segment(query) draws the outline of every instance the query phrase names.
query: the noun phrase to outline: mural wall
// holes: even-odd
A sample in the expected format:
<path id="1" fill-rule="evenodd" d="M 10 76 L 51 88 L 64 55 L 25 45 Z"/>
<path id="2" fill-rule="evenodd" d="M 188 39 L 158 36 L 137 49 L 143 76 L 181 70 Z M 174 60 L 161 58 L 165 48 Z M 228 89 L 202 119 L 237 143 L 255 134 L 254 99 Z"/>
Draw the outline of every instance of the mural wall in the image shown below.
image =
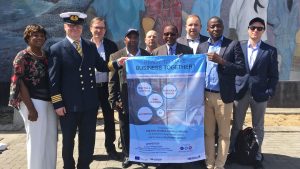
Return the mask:
<path id="1" fill-rule="evenodd" d="M 25 26 L 32 23 L 37 23 L 45 26 L 48 32 L 48 46 L 65 37 L 62 21 L 57 14 L 67 11 L 80 11 L 88 14 L 88 20 L 95 16 L 101 16 L 106 19 L 108 28 L 106 36 L 116 42 L 122 48 L 125 31 L 129 28 L 137 28 L 141 31 L 140 43 L 143 48 L 144 44 L 144 33 L 151 29 L 157 30 L 161 36 L 163 27 L 168 24 L 173 24 L 177 26 L 182 36 L 185 36 L 185 20 L 188 14 L 196 14 L 200 16 L 203 25 L 201 33 L 207 36 L 206 27 L 206 21 L 212 16 L 220 16 L 224 21 L 225 26 L 224 35 L 230 38 L 243 41 L 248 39 L 247 28 L 249 20 L 257 16 L 264 18 L 267 22 L 267 32 L 263 38 L 268 43 L 277 47 L 280 61 L 280 80 L 300 80 L 300 0 L 93 0 L 5 0 L 0 0 L 0 34 L 1 38 L 0 45 L 0 82 L 10 82 L 12 60 L 18 51 L 26 47 L 26 45 L 22 37 Z M 84 26 L 84 37 L 90 38 L 88 22 Z M 163 43 L 161 39 L 159 43 Z"/>

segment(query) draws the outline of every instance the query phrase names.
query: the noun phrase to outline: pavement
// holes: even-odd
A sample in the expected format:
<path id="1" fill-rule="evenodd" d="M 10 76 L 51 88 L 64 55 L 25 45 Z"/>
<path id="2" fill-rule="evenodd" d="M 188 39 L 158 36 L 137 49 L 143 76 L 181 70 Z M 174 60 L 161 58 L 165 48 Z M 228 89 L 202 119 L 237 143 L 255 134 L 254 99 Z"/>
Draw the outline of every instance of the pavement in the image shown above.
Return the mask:
<path id="1" fill-rule="evenodd" d="M 262 149 L 265 159 L 263 163 L 266 169 L 300 169 L 300 126 L 265 126 L 265 137 Z M 6 143 L 8 146 L 7 150 L 0 152 L 0 169 L 27 169 L 26 158 L 26 134 L 24 130 L 14 131 L 0 131 L 0 143 Z M 98 119 L 96 135 L 96 143 L 94 151 L 94 160 L 89 167 L 92 169 L 121 169 L 121 162 L 108 159 L 104 146 L 103 119 Z M 58 153 L 57 160 L 57 169 L 63 169 L 63 163 L 61 153 L 62 143 L 61 145 L 62 137 L 60 132 L 59 136 L 57 152 Z M 227 169 L 252 169 L 252 166 L 244 166 L 236 164 L 232 164 L 224 167 Z M 189 165 L 188 169 L 202 169 L 204 167 L 197 163 Z M 76 160 L 78 156 L 77 143 L 77 137 L 74 152 L 74 157 Z M 140 169 L 140 165 L 134 165 L 128 168 L 131 169 Z M 117 139 L 119 135 L 118 125 L 116 125 L 117 129 Z M 282 109 L 282 112 L 288 113 L 290 111 Z M 292 114 L 299 114 L 295 111 L 291 110 Z M 155 167 L 150 166 L 149 169 L 155 169 Z M 116 150 L 120 152 L 122 150 L 118 149 Z"/>

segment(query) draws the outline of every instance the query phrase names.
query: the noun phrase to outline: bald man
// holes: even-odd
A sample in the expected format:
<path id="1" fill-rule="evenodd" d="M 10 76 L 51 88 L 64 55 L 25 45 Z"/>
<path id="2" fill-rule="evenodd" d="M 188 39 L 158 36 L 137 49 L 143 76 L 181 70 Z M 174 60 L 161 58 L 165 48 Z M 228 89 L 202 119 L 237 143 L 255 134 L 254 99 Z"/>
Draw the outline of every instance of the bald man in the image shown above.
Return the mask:
<path id="1" fill-rule="evenodd" d="M 146 51 L 147 51 L 151 54 L 154 49 L 158 47 L 158 35 L 156 31 L 155 30 L 151 30 L 147 32 L 145 37 Z"/>

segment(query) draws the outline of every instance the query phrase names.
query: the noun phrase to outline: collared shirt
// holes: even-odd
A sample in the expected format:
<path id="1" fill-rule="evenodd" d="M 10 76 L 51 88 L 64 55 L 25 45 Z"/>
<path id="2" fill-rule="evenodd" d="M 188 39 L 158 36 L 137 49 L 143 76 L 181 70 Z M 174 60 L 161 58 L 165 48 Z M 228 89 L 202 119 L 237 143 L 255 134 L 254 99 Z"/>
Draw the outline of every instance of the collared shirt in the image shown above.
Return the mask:
<path id="1" fill-rule="evenodd" d="M 250 70 L 251 70 L 255 61 L 257 57 L 259 46 L 260 48 L 261 41 L 258 42 L 255 47 L 251 47 L 253 46 L 251 45 L 249 40 L 248 39 L 247 50 L 247 57 L 249 65 Z"/>
<path id="2" fill-rule="evenodd" d="M 146 47 L 145 50 L 149 52 L 150 54 L 154 51 L 153 50 L 151 51 L 149 47 Z"/>
<path id="3" fill-rule="evenodd" d="M 136 56 L 140 56 L 141 54 L 141 52 L 139 48 L 138 49 L 138 53 L 137 51 L 136 55 L 134 55 L 130 53 L 129 52 L 127 48 L 126 49 L 126 50 L 128 57 Z"/>
<path id="4" fill-rule="evenodd" d="M 217 69 L 218 65 L 218 63 L 213 62 L 207 59 L 206 74 L 205 83 L 206 81 L 206 89 L 208 89 L 216 91 L 220 91 L 219 80 Z M 208 53 L 212 53 L 214 52 L 218 54 L 220 53 L 221 46 L 223 39 L 223 35 L 219 40 L 214 43 L 213 44 L 211 40 L 209 37 L 208 42 L 209 46 L 208 51 Z"/>
<path id="5" fill-rule="evenodd" d="M 103 72 L 95 71 L 96 83 L 108 82 L 108 74 L 107 72 Z M 105 62 L 106 60 L 105 51 L 103 43 L 103 39 L 100 43 L 99 47 L 97 47 L 97 50 L 100 56 L 101 57 L 102 57 Z"/>
<path id="6" fill-rule="evenodd" d="M 171 46 L 167 45 L 169 44 L 165 45 L 167 46 L 168 55 L 176 55 L 176 51 L 177 43 L 175 43 Z M 171 48 L 173 50 L 170 51 L 170 46 Z"/>
<path id="7" fill-rule="evenodd" d="M 128 57 L 141 56 L 141 52 L 139 48 L 138 49 L 137 53 L 134 55 L 130 53 L 129 52 L 127 48 L 126 47 L 126 52 Z M 126 72 L 125 74 L 124 72 L 122 77 L 125 82 L 126 80 Z M 124 65 L 125 70 L 126 70 L 126 66 Z"/>
<path id="8" fill-rule="evenodd" d="M 75 49 L 76 49 L 76 45 L 74 43 L 75 40 L 72 39 L 68 36 L 65 37 L 68 39 Z M 81 39 L 81 37 L 80 39 L 80 43 L 79 43 L 82 48 Z"/>
<path id="9" fill-rule="evenodd" d="M 191 37 L 187 35 L 188 46 L 192 48 L 193 49 L 193 53 L 196 54 L 198 47 L 198 46 L 200 42 L 200 37 L 195 38 L 197 39 L 192 39 Z"/>

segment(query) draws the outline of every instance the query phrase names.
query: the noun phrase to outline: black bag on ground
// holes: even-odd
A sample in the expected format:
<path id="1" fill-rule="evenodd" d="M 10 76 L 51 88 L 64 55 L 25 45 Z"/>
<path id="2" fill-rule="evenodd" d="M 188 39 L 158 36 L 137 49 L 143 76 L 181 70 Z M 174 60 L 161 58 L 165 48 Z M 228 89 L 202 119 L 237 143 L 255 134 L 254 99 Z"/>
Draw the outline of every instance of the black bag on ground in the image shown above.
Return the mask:
<path id="1" fill-rule="evenodd" d="M 248 127 L 243 130 L 240 131 L 237 137 L 236 143 L 235 146 L 235 154 L 234 152 L 235 161 L 240 164 L 247 165 L 252 165 L 254 164 L 256 159 L 256 155 L 258 151 L 259 147 L 259 145 L 256 134 L 253 129 L 254 128 Z"/>

